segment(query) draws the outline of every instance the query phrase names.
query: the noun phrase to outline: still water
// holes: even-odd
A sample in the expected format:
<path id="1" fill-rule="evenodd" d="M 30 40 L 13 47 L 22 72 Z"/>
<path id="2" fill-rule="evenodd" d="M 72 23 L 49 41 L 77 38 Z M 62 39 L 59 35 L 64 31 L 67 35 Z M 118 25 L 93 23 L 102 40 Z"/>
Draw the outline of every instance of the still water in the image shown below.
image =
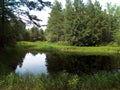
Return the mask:
<path id="1" fill-rule="evenodd" d="M 46 60 L 46 54 L 42 53 L 44 54 L 37 53 L 39 54 L 34 55 L 31 53 L 26 53 L 25 57 L 24 58 L 22 63 L 17 65 L 16 70 L 15 68 L 15 72 L 22 75 L 27 73 L 35 75 L 38 74 L 43 73 L 47 73 Z"/>
<path id="2" fill-rule="evenodd" d="M 42 53 L 36 52 L 38 53 L 32 53 L 28 52 L 20 55 L 14 55 L 0 56 L 0 66 L 1 64 L 0 71 L 1 71 L 0 74 L 4 74 L 12 72 L 14 72 L 20 75 L 30 74 L 34 75 L 43 73 L 46 74 L 52 74 L 62 72 L 67 72 L 71 74 L 79 74 L 77 75 L 86 74 L 95 73 L 103 71 L 119 71 L 120 69 L 120 55 L 114 55 L 110 56 L 104 55 L 87 55 L 89 56 L 84 55 L 69 53 L 52 53 L 54 52 L 48 53 Z"/>

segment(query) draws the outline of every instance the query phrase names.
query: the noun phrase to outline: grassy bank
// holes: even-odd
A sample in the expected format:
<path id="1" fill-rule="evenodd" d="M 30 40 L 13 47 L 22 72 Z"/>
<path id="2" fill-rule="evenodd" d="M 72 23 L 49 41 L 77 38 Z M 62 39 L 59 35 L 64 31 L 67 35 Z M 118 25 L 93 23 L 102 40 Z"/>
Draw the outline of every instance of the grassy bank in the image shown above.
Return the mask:
<path id="1" fill-rule="evenodd" d="M 43 42 L 38 42 L 40 41 L 36 42 L 18 42 L 18 44 L 20 44 L 26 48 L 24 49 L 30 50 L 34 50 L 45 51 L 43 52 L 48 51 L 57 51 L 72 52 L 78 52 L 84 54 L 84 53 L 93 54 L 98 54 L 96 53 L 103 54 L 101 53 L 107 54 L 120 53 L 120 47 L 105 46 L 101 46 L 91 47 L 82 47 L 72 46 L 64 45 L 57 43 Z"/>
<path id="2" fill-rule="evenodd" d="M 68 74 L 69 73 L 62 73 L 55 75 L 48 75 L 42 74 L 34 76 L 34 77 L 30 75 L 20 76 L 16 74 L 12 73 L 6 76 L 3 75 L 1 79 L 0 77 L 0 90 L 120 90 L 120 72 L 113 72 L 115 73 L 109 72 L 101 72 L 93 74 L 89 75 L 85 75 L 87 74 L 81 76 Z M 30 50 L 45 51 L 43 52 L 51 51 L 49 52 L 53 51 L 72 52 L 92 54 L 108 54 L 119 53 L 120 49 L 120 47 L 101 46 L 97 47 L 79 47 L 64 45 L 57 43 L 39 42 L 18 42 L 17 49 L 22 52 L 22 48 L 23 50 L 24 48 L 29 51 Z M 11 51 L 9 48 L 6 50 Z M 15 53 L 17 53 L 16 51 Z"/>
<path id="3" fill-rule="evenodd" d="M 28 76 L 24 77 L 24 78 L 19 76 L 12 73 L 8 75 L 5 79 L 4 81 L 0 80 L 0 90 L 120 90 L 120 73 L 104 73 L 106 72 L 92 75 L 76 76 L 78 75 L 70 75 L 66 73 L 59 74 L 58 76 L 44 75 L 43 74 L 35 76 L 36 77 Z"/>

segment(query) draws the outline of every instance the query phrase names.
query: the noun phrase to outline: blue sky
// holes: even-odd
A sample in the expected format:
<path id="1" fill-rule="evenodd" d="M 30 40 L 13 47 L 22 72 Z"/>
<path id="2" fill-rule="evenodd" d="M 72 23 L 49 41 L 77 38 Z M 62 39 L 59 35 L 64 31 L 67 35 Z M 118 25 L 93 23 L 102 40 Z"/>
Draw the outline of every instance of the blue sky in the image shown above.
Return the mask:
<path id="1" fill-rule="evenodd" d="M 39 23 L 42 25 L 47 25 L 47 21 L 48 21 L 49 14 L 51 10 L 51 9 L 46 7 L 40 12 L 32 11 L 31 14 L 34 14 L 38 16 L 38 18 L 42 19 L 43 21 Z M 113 6 L 114 4 L 119 5 L 120 5 L 120 0 L 96 0 L 99 1 L 103 8 L 107 7 L 106 6 L 106 3 L 109 2 L 111 2 Z M 62 3 L 63 7 L 65 6 L 65 1 L 67 0 L 57 0 Z M 46 1 L 50 1 L 52 3 L 56 0 L 43 0 Z M 82 1 L 86 3 L 87 0 L 84 0 Z M 92 2 L 95 2 L 95 0 L 92 0 Z M 44 29 L 47 27 L 42 27 Z M 30 28 L 30 27 L 29 26 L 29 28 Z"/>

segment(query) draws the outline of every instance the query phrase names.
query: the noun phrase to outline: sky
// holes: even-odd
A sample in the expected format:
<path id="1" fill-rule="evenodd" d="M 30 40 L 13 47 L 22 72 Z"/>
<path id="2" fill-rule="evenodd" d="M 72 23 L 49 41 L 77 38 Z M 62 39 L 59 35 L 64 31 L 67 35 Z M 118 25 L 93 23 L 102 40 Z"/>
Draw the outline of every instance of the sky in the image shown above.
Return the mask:
<path id="1" fill-rule="evenodd" d="M 44 21 L 40 22 L 40 25 L 47 25 L 47 21 L 48 21 L 49 14 L 51 11 L 51 9 L 47 7 L 46 7 L 41 11 L 32 11 L 31 14 L 36 15 L 37 15 L 39 19 L 43 20 Z M 107 2 L 111 2 L 113 6 L 114 4 L 119 5 L 120 5 L 120 0 L 96 0 L 98 1 L 99 1 L 103 8 L 106 8 L 106 4 Z M 64 9 L 65 5 L 65 1 L 67 0 L 58 0 L 60 3 L 61 1 L 61 3 Z M 50 1 L 53 5 L 53 2 L 56 0 L 42 0 L 45 1 Z M 84 0 L 82 1 L 86 3 L 87 1 L 88 0 Z M 43 27 L 41 28 L 45 30 L 46 28 L 47 27 Z M 32 25 L 28 27 L 26 28 L 31 28 L 32 26 Z M 95 0 L 92 0 L 93 4 L 95 1 Z"/>

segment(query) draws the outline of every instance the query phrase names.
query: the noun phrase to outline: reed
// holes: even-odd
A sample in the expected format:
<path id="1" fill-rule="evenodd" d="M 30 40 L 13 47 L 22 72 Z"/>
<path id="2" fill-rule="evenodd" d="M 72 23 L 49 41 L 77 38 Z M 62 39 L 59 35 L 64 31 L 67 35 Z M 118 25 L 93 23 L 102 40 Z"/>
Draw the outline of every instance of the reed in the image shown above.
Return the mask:
<path id="1" fill-rule="evenodd" d="M 0 90 L 120 90 L 120 73 L 113 73 L 101 72 L 103 73 L 99 73 L 90 75 L 77 76 L 79 75 L 71 75 L 67 73 L 61 73 L 57 75 L 48 75 L 42 74 L 34 76 L 28 75 L 22 76 L 22 77 L 17 75 L 13 73 L 12 73 L 7 76 L 6 76 L 4 80 L 0 80 Z"/>

